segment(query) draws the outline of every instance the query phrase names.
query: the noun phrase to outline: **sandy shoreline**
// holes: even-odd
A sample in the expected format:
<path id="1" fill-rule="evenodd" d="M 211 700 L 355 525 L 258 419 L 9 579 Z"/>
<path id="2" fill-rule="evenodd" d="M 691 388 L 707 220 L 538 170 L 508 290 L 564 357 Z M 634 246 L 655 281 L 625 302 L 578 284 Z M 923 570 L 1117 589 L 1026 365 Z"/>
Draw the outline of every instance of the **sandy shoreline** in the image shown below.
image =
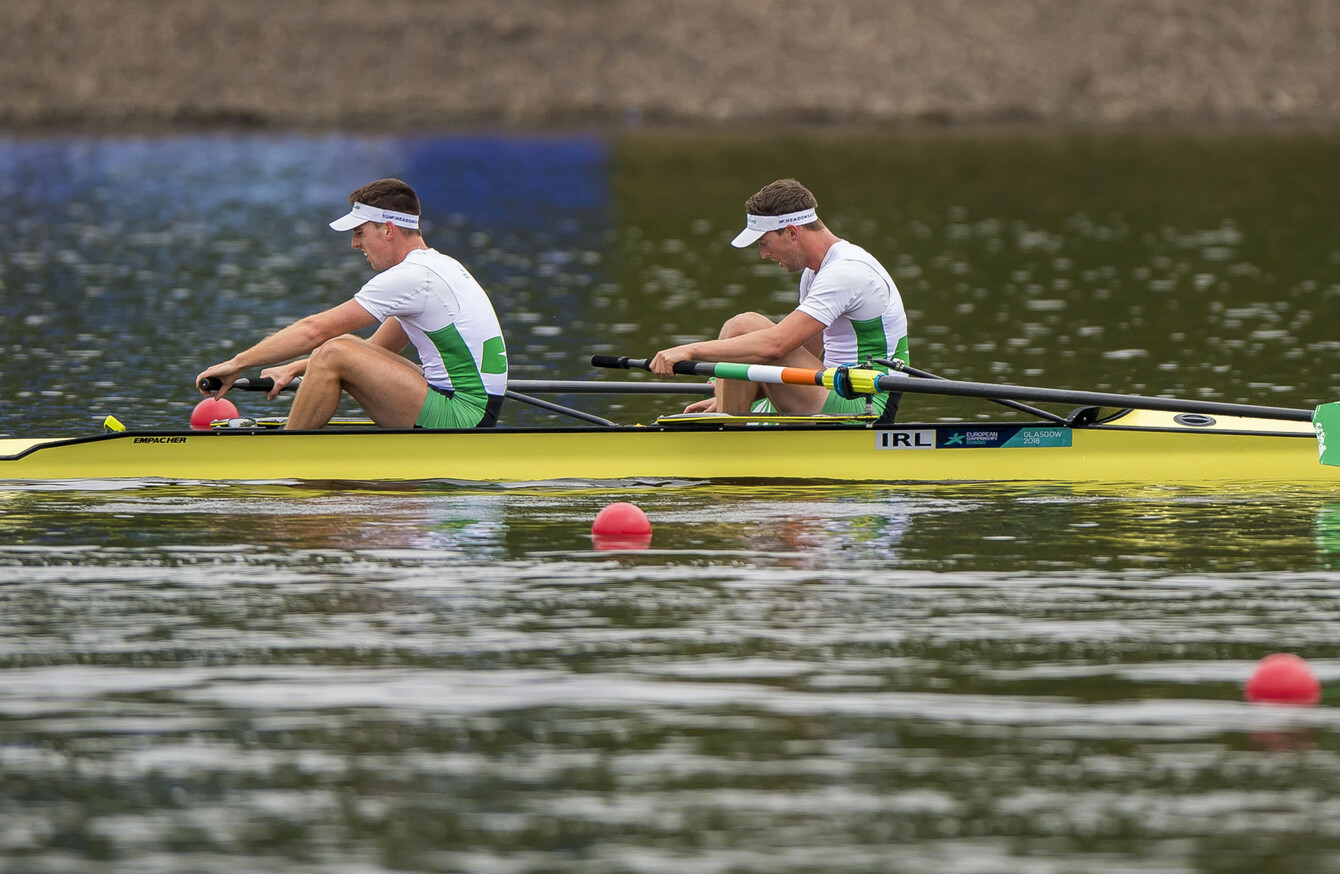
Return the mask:
<path id="1" fill-rule="evenodd" d="M 374 8 L 354 0 L 292 0 L 279 4 L 254 0 L 11 0 L 0 36 L 0 123 L 8 133 L 50 130 L 137 131 L 226 128 L 385 131 L 602 127 L 726 128 L 778 124 L 910 127 L 973 125 L 1127 126 L 1132 125 L 1331 125 L 1340 120 L 1340 14 L 1329 0 L 1260 0 L 1254 3 L 1150 0 L 841 0 L 825 4 L 773 0 L 386 0 Z"/>

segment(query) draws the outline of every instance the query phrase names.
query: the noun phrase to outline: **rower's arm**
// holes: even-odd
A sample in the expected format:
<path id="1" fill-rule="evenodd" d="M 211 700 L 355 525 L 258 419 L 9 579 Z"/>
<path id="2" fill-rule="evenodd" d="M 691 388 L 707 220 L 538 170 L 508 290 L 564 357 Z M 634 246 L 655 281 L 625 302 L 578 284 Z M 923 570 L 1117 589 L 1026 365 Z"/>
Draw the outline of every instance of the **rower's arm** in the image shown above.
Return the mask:
<path id="1" fill-rule="evenodd" d="M 822 330 L 821 332 L 813 336 L 803 344 L 805 349 L 811 353 L 815 358 L 822 362 L 824 359 L 824 351 Z"/>
<path id="2" fill-rule="evenodd" d="M 369 340 L 369 342 L 397 353 L 404 349 L 410 342 L 409 338 L 396 316 L 386 318 Z"/>
<path id="3" fill-rule="evenodd" d="M 333 308 L 301 319 L 273 334 L 233 358 L 238 371 L 283 361 L 305 355 L 332 338 L 364 328 L 377 320 L 356 301 L 351 299 Z"/>
<path id="4" fill-rule="evenodd" d="M 796 310 L 774 326 L 732 337 L 686 344 L 659 352 L 652 361 L 652 370 L 660 375 L 671 375 L 674 363 L 685 360 L 706 361 L 722 361 L 748 363 L 775 363 L 798 348 L 804 347 L 811 352 L 810 341 L 818 342 L 821 351 L 823 324 L 806 313 Z"/>
<path id="5" fill-rule="evenodd" d="M 396 317 L 390 317 L 383 322 L 368 341 L 397 353 L 402 350 L 409 344 L 408 336 Z M 275 389 L 267 396 L 272 399 L 295 378 L 304 375 L 309 359 L 305 358 L 279 366 L 268 368 L 261 372 L 261 377 L 271 377 L 275 382 Z"/>
<path id="6" fill-rule="evenodd" d="M 210 367 L 197 376 L 196 385 L 205 377 L 217 377 L 223 381 L 223 389 L 214 394 L 220 398 L 243 371 L 292 359 L 305 355 L 329 339 L 364 328 L 377 320 L 353 299 L 333 308 L 301 319 L 276 332 L 230 359 Z"/>
<path id="7" fill-rule="evenodd" d="M 825 325 L 807 313 L 795 310 L 773 327 L 723 340 L 711 341 L 715 344 L 739 344 L 744 354 L 752 356 L 743 359 L 733 358 L 734 350 L 727 348 L 712 349 L 713 353 L 719 357 L 708 360 L 742 361 L 749 363 L 778 360 L 800 347 L 804 347 L 811 351 L 810 342 L 817 343 L 822 349 L 822 335 Z"/>

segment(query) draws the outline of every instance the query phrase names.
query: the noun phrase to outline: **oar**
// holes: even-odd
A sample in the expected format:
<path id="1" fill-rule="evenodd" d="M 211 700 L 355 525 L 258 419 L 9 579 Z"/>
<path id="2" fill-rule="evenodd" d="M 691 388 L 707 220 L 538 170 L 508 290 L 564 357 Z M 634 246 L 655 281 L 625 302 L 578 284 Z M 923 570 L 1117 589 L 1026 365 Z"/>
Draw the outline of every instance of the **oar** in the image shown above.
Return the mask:
<path id="1" fill-rule="evenodd" d="M 236 380 L 231 388 L 235 390 L 247 391 L 268 392 L 274 387 L 274 380 L 266 377 L 254 378 L 243 377 Z M 208 377 L 200 380 L 198 387 L 201 391 L 211 393 L 219 390 L 222 386 L 222 381 L 215 377 Z M 280 389 L 282 391 L 296 391 L 302 382 L 302 377 L 297 377 Z"/>
<path id="2" fill-rule="evenodd" d="M 585 394 L 661 394 L 710 395 L 715 391 L 713 385 L 707 382 L 692 384 L 680 383 L 585 380 L 533 380 L 509 379 L 507 388 L 525 392 L 564 394 L 572 393 Z"/>
<path id="3" fill-rule="evenodd" d="M 564 394 L 569 393 L 617 393 L 626 394 L 649 393 L 672 394 L 709 394 L 714 390 L 708 382 L 698 385 L 676 385 L 660 383 L 547 380 L 510 380 L 505 397 L 550 412 L 568 416 L 583 421 L 604 426 L 617 426 L 615 422 L 574 408 L 535 398 L 512 389 Z M 269 392 L 275 386 L 272 378 L 244 378 L 235 381 L 232 388 L 240 390 Z M 211 377 L 200 380 L 200 390 L 213 393 L 223 386 L 221 380 Z M 280 391 L 296 391 L 303 378 L 297 376 Z"/>
<path id="4" fill-rule="evenodd" d="M 1017 411 L 1024 412 L 1039 418 L 1059 424 L 1066 424 L 1065 418 L 1049 411 L 1008 400 L 993 399 L 994 403 Z M 911 376 L 942 381 L 949 378 L 915 368 L 897 359 L 890 360 L 882 359 L 875 359 L 874 363 L 904 372 Z"/>
<path id="5" fill-rule="evenodd" d="M 505 397 L 548 411 L 564 415 L 594 424 L 614 427 L 618 424 L 607 419 L 569 407 L 546 401 L 510 390 L 505 391 Z"/>
<path id="6" fill-rule="evenodd" d="M 523 392 L 563 394 L 661 394 L 706 395 L 714 392 L 711 383 L 692 384 L 681 384 L 650 382 L 583 380 L 509 380 L 508 388 Z M 269 392 L 274 385 L 271 378 L 244 378 L 237 379 L 231 388 L 236 390 Z M 207 392 L 217 391 L 222 384 L 219 378 L 202 379 L 198 388 Z M 296 391 L 303 377 L 297 377 L 281 389 L 281 391 Z"/>
<path id="7" fill-rule="evenodd" d="M 768 365 L 681 361 L 673 366 L 676 374 L 735 379 L 772 384 L 822 385 L 848 397 L 883 392 L 919 393 L 1001 400 L 1045 402 L 1263 418 L 1293 421 L 1312 421 L 1313 410 L 1093 392 L 1062 390 L 1023 386 L 888 375 L 872 370 L 853 368 L 831 368 L 817 371 Z M 594 367 L 650 370 L 650 360 L 596 354 L 591 362 Z"/>

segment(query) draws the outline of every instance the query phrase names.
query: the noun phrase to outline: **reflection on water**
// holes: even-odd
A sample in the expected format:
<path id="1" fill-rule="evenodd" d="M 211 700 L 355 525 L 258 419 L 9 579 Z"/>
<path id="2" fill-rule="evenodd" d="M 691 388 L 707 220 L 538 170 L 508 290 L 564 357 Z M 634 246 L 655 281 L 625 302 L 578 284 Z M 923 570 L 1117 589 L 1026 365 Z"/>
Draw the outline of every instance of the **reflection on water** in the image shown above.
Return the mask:
<path id="1" fill-rule="evenodd" d="M 612 555 L 593 549 L 589 524 L 609 493 L 548 490 L 327 491 L 308 487 L 147 486 L 103 491 L 7 490 L 0 501 L 0 853 L 26 870 L 558 870 L 885 871 L 895 847 L 900 870 L 1029 870 L 1029 859 L 1051 859 L 1040 870 L 1091 870 L 1128 861 L 1158 870 L 1256 870 L 1268 860 L 1317 871 L 1340 847 L 1331 799 L 1340 771 L 1333 711 L 1245 705 L 1240 689 L 1256 658 L 1277 648 L 1306 654 L 1326 685 L 1340 679 L 1333 623 L 1340 578 L 1315 532 L 1328 530 L 1335 507 L 1318 493 L 1217 495 L 1167 491 L 1102 496 L 1038 488 L 681 488 L 631 493 L 656 526 L 651 550 Z"/>
<path id="2" fill-rule="evenodd" d="M 1232 491 L 1223 493 L 1153 487 L 1106 494 L 1056 486 L 851 486 L 801 487 L 687 486 L 624 492 L 655 518 L 652 550 L 637 557 L 639 566 L 741 560 L 751 566 L 877 570 L 891 566 L 929 572 L 1041 572 L 1060 571 L 1249 573 L 1327 568 L 1340 547 L 1340 514 L 1324 492 Z M 148 550 L 167 550 L 171 566 L 234 561 L 262 547 L 280 553 L 318 554 L 331 550 L 393 554 L 401 550 L 415 563 L 430 555 L 474 561 L 530 554 L 566 560 L 591 557 L 591 520 L 611 498 L 605 490 L 436 488 L 326 491 L 306 486 L 147 485 L 99 492 L 41 487 L 0 490 L 0 542 L 44 567 L 66 553 L 78 564 L 114 564 Z"/>
<path id="3" fill-rule="evenodd" d="M 1317 548 L 1322 557 L 1323 566 L 1340 571 L 1340 504 L 1328 504 L 1318 512 L 1315 529 Z"/>
<path id="4" fill-rule="evenodd" d="M 1096 492 L 1058 487 L 581 487 L 332 489 L 288 484 L 51 483 L 0 489 L 0 858 L 6 871 L 964 871 L 1326 871 L 1337 856 L 1336 599 L 1340 592 L 1340 504 L 1325 490 Z M 950 376 L 1306 405 L 1340 395 L 1335 337 L 1334 134 L 1192 136 L 1171 134 L 535 138 L 194 137 L 165 140 L 0 141 L 0 197 L 31 219 L 10 224 L 0 255 L 0 434 L 88 432 L 109 412 L 134 426 L 181 426 L 196 398 L 185 381 L 221 353 L 352 292 L 368 269 L 324 223 L 357 185 L 379 174 L 406 176 L 426 194 L 430 241 L 463 259 L 495 294 L 518 377 L 585 377 L 590 352 L 642 355 L 678 340 L 710 335 L 735 310 L 787 311 L 796 279 L 729 247 L 744 196 L 778 175 L 796 175 L 816 189 L 827 221 L 886 261 L 910 305 L 915 363 Z M 1245 705 L 1241 686 L 1258 658 L 1276 650 L 1307 657 L 1325 685 L 1320 708 Z M 655 525 L 649 549 L 596 550 L 590 522 L 612 500 L 636 501 Z M 560 398 L 622 421 L 645 420 L 678 400 Z M 916 398 L 908 418 L 1014 416 L 963 401 Z M 283 412 L 255 398 L 238 399 L 253 415 Z M 508 408 L 512 422 L 549 421 L 540 413 Z"/>

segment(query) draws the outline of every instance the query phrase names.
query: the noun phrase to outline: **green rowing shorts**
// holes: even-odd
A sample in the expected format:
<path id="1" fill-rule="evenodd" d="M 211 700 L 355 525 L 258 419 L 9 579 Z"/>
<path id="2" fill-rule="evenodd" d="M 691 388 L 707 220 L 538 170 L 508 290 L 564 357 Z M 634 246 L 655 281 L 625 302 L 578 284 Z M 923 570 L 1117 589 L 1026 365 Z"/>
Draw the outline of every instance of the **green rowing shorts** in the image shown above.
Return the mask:
<path id="1" fill-rule="evenodd" d="M 826 415 L 863 415 L 866 411 L 866 398 L 845 399 L 835 391 L 830 391 L 819 413 Z M 751 408 L 752 412 L 769 414 L 778 412 L 769 398 L 762 398 L 754 403 Z M 873 397 L 873 412 L 878 416 L 883 416 L 890 396 L 885 392 Z"/>
<path id="2" fill-rule="evenodd" d="M 486 407 L 470 395 L 458 394 L 431 386 L 415 423 L 416 427 L 428 429 L 464 429 L 477 427 L 485 417 Z"/>

